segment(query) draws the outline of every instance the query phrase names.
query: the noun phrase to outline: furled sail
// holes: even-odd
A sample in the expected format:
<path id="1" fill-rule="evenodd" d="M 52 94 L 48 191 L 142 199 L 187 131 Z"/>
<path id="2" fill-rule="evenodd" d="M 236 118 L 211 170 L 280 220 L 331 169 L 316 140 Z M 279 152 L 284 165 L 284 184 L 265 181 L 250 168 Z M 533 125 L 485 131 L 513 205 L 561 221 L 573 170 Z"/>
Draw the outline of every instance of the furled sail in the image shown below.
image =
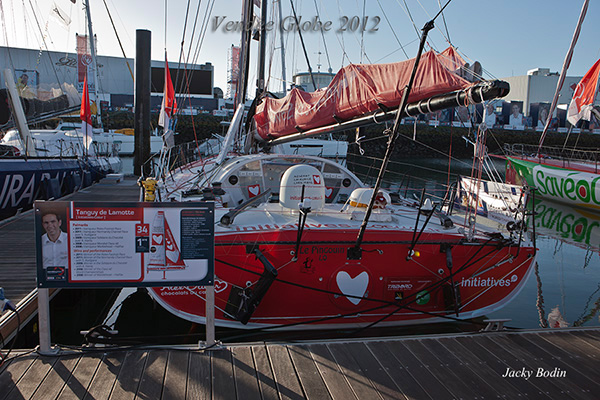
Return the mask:
<path id="1" fill-rule="evenodd" d="M 257 107 L 254 119 L 256 123 L 258 136 L 264 140 L 276 138 L 318 127 L 343 121 L 374 112 L 380 109 L 393 109 L 398 107 L 402 93 L 408 82 L 414 62 L 414 58 L 403 62 L 385 64 L 363 65 L 350 64 L 339 71 L 327 88 L 309 93 L 297 88 L 293 89 L 288 95 L 281 99 L 265 98 Z M 407 101 L 413 102 L 468 87 L 471 83 L 448 70 L 437 53 L 430 51 L 423 54 L 418 68 L 414 86 Z"/>

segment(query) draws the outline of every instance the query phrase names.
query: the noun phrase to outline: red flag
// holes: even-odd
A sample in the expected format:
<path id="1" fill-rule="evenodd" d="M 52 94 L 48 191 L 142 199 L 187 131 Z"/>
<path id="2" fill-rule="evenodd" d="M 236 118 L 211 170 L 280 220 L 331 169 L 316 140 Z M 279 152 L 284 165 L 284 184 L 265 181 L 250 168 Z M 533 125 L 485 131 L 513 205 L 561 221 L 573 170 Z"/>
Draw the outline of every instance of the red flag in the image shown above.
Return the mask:
<path id="1" fill-rule="evenodd" d="M 589 121 L 591 117 L 591 111 L 593 107 L 598 85 L 598 80 L 600 72 L 600 58 L 584 76 L 575 89 L 572 99 L 567 112 L 567 119 L 572 125 L 576 125 L 579 120 L 582 119 Z"/>
<path id="2" fill-rule="evenodd" d="M 169 122 L 173 114 L 176 112 L 177 106 L 175 98 L 175 93 L 172 82 L 168 65 L 168 62 L 165 58 L 165 74 L 164 95 L 161 107 L 161 112 L 159 118 L 159 125 L 166 129 L 170 128 L 169 127 Z"/>
<path id="3" fill-rule="evenodd" d="M 91 106 L 90 108 L 89 95 L 87 81 L 87 73 L 84 79 L 84 84 L 81 105 L 80 114 L 80 118 L 82 122 L 82 129 L 83 137 L 85 141 L 85 146 L 89 155 L 94 155 L 93 147 L 91 145 L 93 140 L 92 131 Z"/>

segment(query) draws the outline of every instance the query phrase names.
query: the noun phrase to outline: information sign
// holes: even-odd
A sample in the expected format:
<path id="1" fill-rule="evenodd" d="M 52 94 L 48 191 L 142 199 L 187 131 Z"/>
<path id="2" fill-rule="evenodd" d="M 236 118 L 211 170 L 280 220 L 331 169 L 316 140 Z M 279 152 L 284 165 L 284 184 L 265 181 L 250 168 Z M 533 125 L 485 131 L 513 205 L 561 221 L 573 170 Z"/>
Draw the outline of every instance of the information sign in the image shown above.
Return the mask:
<path id="1" fill-rule="evenodd" d="M 71 202 L 46 202 L 40 201 L 35 203 L 38 286 L 43 288 L 58 287 L 140 287 L 201 285 L 214 285 L 214 204 L 209 202 L 179 203 Z"/>

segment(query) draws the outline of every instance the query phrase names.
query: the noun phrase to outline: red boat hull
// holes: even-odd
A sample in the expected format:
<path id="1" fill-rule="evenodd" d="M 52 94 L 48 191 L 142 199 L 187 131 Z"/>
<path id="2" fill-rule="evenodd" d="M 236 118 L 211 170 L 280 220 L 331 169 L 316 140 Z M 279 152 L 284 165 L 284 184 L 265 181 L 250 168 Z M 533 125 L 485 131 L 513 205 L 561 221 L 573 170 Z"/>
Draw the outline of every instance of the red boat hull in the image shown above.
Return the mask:
<path id="1" fill-rule="evenodd" d="M 463 242 L 458 236 L 439 234 L 422 234 L 411 258 L 407 259 L 413 236 L 412 231 L 366 231 L 361 260 L 348 260 L 347 252 L 354 244 L 357 232 L 332 229 L 305 231 L 298 253 L 298 259 L 293 261 L 297 230 L 286 230 L 217 234 L 215 250 L 215 314 L 217 325 L 240 328 L 251 328 L 278 325 L 288 329 L 315 329 L 364 326 L 374 323 L 384 326 L 436 322 L 446 317 L 466 319 L 486 314 L 503 306 L 519 292 L 531 271 L 535 252 L 531 247 L 506 246 L 496 239 Z M 205 287 L 164 287 L 151 289 L 152 296 L 168 310 L 185 319 L 203 323 L 205 314 Z M 278 274 L 245 326 L 233 317 L 238 306 L 239 293 L 246 287 L 255 288 L 265 268 L 254 252 L 256 247 L 277 270 Z"/>

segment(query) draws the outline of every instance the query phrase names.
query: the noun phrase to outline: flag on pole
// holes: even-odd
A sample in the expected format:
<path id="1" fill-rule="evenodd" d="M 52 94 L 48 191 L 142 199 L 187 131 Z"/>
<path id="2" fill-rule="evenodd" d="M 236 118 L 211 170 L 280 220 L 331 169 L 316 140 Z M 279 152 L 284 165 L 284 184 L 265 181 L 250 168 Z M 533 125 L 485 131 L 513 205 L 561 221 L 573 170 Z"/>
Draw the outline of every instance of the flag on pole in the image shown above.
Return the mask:
<path id="1" fill-rule="evenodd" d="M 71 18 L 66 14 L 68 13 L 65 12 L 54 2 L 51 9 L 50 15 L 65 28 L 68 28 L 71 22 Z"/>
<path id="2" fill-rule="evenodd" d="M 82 131 L 86 149 L 87 149 L 89 155 L 93 155 L 93 149 L 91 145 L 93 139 L 92 132 L 92 128 L 91 109 L 89 101 L 89 96 L 87 82 L 87 74 L 84 79 L 84 84 L 81 105 L 80 114 L 80 118 L 82 122 Z"/>
<path id="3" fill-rule="evenodd" d="M 575 88 L 574 93 L 567 112 L 567 119 L 572 125 L 576 125 L 579 120 L 582 119 L 589 121 L 591 118 L 591 111 L 594 105 L 594 102 L 598 86 L 598 80 L 600 72 L 600 58 L 585 75 Z"/>
<path id="4" fill-rule="evenodd" d="M 177 107 L 174 90 L 167 61 L 165 55 L 165 75 L 164 92 L 158 124 L 164 128 L 164 140 L 167 148 L 172 148 L 174 145 L 174 135 L 171 129 L 171 120 L 177 109 Z"/>

